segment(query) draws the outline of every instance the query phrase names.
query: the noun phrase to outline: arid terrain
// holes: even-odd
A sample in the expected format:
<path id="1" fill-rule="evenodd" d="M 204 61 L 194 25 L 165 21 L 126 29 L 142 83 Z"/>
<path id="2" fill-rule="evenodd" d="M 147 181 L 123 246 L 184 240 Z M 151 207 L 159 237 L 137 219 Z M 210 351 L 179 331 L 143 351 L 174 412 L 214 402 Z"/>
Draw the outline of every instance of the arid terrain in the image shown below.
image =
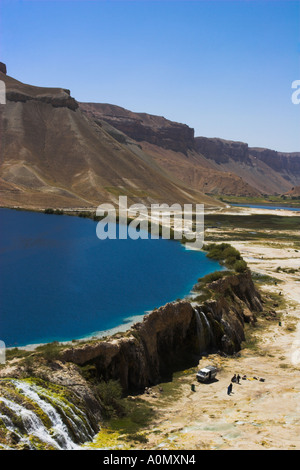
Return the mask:
<path id="1" fill-rule="evenodd" d="M 232 245 L 239 249 L 252 271 L 257 274 L 258 285 L 266 300 L 264 315 L 259 316 L 255 326 L 249 328 L 243 349 L 234 357 L 211 355 L 202 358 L 199 364 L 200 368 L 211 363 L 219 368 L 216 382 L 208 384 L 201 384 L 196 381 L 196 368 L 175 373 L 172 382 L 156 386 L 142 396 L 142 400 L 155 409 L 155 416 L 140 432 L 146 442 L 128 441 L 128 436 L 115 426 L 107 425 L 99 434 L 93 445 L 98 448 L 178 449 L 246 449 L 250 450 L 271 449 L 300 449 L 300 443 L 300 309 L 300 251 L 298 233 L 294 234 L 295 238 L 282 241 L 282 233 L 277 232 L 278 240 L 258 239 L 254 242 L 244 241 L 231 241 Z M 231 395 L 227 395 L 227 388 L 234 373 L 247 377 L 234 384 Z M 216 239 L 221 237 L 230 242 L 230 235 L 214 229 L 210 229 Z M 254 209 L 243 209 L 243 214 L 255 213 Z M 195 384 L 195 393 L 190 387 Z"/>
<path id="2" fill-rule="evenodd" d="M 1 117 L 0 206 L 34 209 L 52 208 L 65 210 L 71 208 L 94 209 L 103 202 L 117 203 L 118 195 L 126 195 L 130 201 L 150 204 L 154 202 L 174 203 L 203 203 L 208 208 L 224 207 L 223 201 L 213 196 L 261 197 L 265 195 L 282 195 L 286 193 L 297 198 L 297 188 L 300 182 L 300 152 L 285 153 L 267 149 L 249 147 L 247 143 L 231 141 L 217 138 L 194 137 L 194 129 L 185 124 L 171 121 L 161 116 L 133 112 L 115 105 L 99 103 L 81 103 L 71 96 L 70 90 L 63 88 L 46 88 L 23 83 L 8 75 L 5 64 L 1 63 L 0 78 L 6 87 L 6 104 L 0 104 Z"/>
<path id="3" fill-rule="evenodd" d="M 127 397 L 126 402 L 142 407 L 134 433 L 122 417 L 106 420 L 94 441 L 84 446 L 102 449 L 300 449 L 300 249 L 299 230 L 300 212 L 240 208 L 225 206 L 230 197 L 261 199 L 275 196 L 278 205 L 282 202 L 299 203 L 300 165 L 300 152 L 283 153 L 261 148 L 249 148 L 247 143 L 204 137 L 194 137 L 194 130 L 186 125 L 170 121 L 160 116 L 132 112 L 114 105 L 95 103 L 79 103 L 64 88 L 42 88 L 24 84 L 7 75 L 6 67 L 0 70 L 0 77 L 7 87 L 7 103 L 1 105 L 0 206 L 42 211 L 48 209 L 67 212 L 94 211 L 102 201 L 117 204 L 119 195 L 127 195 L 130 202 L 142 202 L 148 207 L 152 202 L 205 204 L 205 241 L 229 243 L 239 251 L 251 270 L 256 285 L 263 295 L 264 307 L 255 324 L 246 326 L 246 339 L 241 350 L 233 356 L 212 354 L 202 357 L 198 366 L 174 374 L 172 381 L 159 384 L 139 395 Z M 217 379 L 209 384 L 199 384 L 196 380 L 197 368 L 211 363 L 218 367 Z M 227 388 L 234 373 L 242 377 L 239 384 L 234 383 L 232 393 L 228 396 Z"/>

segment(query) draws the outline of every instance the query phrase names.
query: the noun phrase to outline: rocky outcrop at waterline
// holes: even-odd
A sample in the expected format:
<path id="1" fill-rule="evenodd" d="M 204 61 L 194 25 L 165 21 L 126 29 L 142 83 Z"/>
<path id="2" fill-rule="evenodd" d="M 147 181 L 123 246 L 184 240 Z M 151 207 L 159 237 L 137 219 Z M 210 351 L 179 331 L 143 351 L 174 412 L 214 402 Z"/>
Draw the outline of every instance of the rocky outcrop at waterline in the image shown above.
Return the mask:
<path id="1" fill-rule="evenodd" d="M 205 353 L 214 352 L 233 354 L 239 350 L 244 339 L 244 324 L 256 322 L 256 315 L 262 308 L 261 298 L 253 283 L 250 270 L 243 273 L 228 275 L 206 285 L 206 289 L 210 294 L 206 301 L 199 302 L 183 300 L 170 303 L 153 311 L 144 317 L 143 321 L 134 325 L 126 333 L 120 333 L 106 339 L 77 343 L 72 347 L 68 346 L 58 351 L 56 357 L 44 356 L 38 351 L 33 352 L 25 361 L 15 359 L 6 365 L 0 372 L 0 446 L 26 446 L 31 449 L 41 445 L 51 448 L 75 448 L 83 442 L 92 439 L 102 419 L 103 403 L 96 384 L 100 381 L 118 380 L 125 394 L 142 391 L 147 387 L 172 378 L 172 373 L 180 369 L 197 365 L 201 356 Z M 39 377 L 40 382 L 33 381 L 30 377 Z M 195 290 L 202 288 L 196 285 Z"/>
<path id="2" fill-rule="evenodd" d="M 95 341 L 67 349 L 60 355 L 62 360 L 80 365 L 89 364 L 94 364 L 98 376 L 105 380 L 114 379 L 119 380 L 125 392 L 136 391 L 170 378 L 175 370 L 197 364 L 201 355 L 205 352 L 216 351 L 228 354 L 232 354 L 240 349 L 244 336 L 244 322 L 255 322 L 255 312 L 259 312 L 262 308 L 260 296 L 256 290 L 252 281 L 251 274 L 248 270 L 248 272 L 227 276 L 208 285 L 209 289 L 213 292 L 212 298 L 200 305 L 195 305 L 186 300 L 170 303 L 157 309 L 145 316 L 142 322 L 134 325 L 127 333 L 102 341 Z"/>

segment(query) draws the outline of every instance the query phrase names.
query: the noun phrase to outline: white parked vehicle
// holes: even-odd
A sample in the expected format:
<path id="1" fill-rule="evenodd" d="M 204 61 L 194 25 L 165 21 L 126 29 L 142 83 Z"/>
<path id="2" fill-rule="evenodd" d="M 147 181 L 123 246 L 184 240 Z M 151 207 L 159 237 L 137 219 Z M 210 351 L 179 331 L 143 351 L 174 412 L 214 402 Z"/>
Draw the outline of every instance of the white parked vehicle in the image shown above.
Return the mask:
<path id="1" fill-rule="evenodd" d="M 213 380 L 216 376 L 217 372 L 217 368 L 215 366 L 211 366 L 209 365 L 199 370 L 196 376 L 197 380 L 200 382 L 209 382 Z"/>

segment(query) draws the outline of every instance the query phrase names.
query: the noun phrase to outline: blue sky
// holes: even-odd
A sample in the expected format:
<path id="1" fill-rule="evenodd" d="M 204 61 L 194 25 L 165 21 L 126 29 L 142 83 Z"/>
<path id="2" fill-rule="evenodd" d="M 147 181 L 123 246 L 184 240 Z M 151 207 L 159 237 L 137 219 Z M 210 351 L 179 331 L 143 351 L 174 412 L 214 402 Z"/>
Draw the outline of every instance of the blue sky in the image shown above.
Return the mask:
<path id="1" fill-rule="evenodd" d="M 21 81 L 39 86 L 55 86 L 69 88 L 76 100 L 111 103 L 135 111 L 161 115 L 172 120 L 185 123 L 194 128 L 196 136 L 218 137 L 246 142 L 251 146 L 266 147 L 281 151 L 300 151 L 300 105 L 291 103 L 292 82 L 300 79 L 300 1 L 226 1 L 181 1 L 163 0 L 149 1 L 103 0 L 95 1 L 0 0 L 0 60 L 7 64 L 8 74 Z"/>

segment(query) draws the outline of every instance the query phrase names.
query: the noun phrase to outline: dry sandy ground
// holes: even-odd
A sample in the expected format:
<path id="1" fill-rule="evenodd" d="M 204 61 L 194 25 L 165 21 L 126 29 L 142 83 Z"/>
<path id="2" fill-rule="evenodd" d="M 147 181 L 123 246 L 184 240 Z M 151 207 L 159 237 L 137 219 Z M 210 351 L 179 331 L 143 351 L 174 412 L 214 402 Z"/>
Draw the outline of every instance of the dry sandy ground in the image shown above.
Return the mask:
<path id="1" fill-rule="evenodd" d="M 300 253 L 289 247 L 272 247 L 268 241 L 264 246 L 260 239 L 259 243 L 239 242 L 231 242 L 239 250 L 252 271 L 270 275 L 284 281 L 277 284 L 264 285 L 263 289 L 277 293 L 281 291 L 287 303 L 282 311 L 281 326 L 278 321 L 270 322 L 266 330 L 258 334 L 259 341 L 255 349 L 243 349 L 239 357 L 225 358 L 214 355 L 202 358 L 199 365 L 216 364 L 220 369 L 216 382 L 209 384 L 199 384 L 195 379 L 195 371 L 187 371 L 173 379 L 173 394 L 160 392 L 157 386 L 150 395 L 143 394 L 143 398 L 153 404 L 158 411 L 159 417 L 145 433 L 149 443 L 137 447 L 148 449 L 231 449 L 249 450 L 268 449 L 300 449 L 300 275 L 274 271 L 278 266 L 300 268 Z M 227 395 L 227 387 L 234 372 L 248 378 L 233 386 L 233 394 Z M 286 327 L 292 318 L 298 326 L 294 331 L 288 331 Z M 191 389 L 192 382 L 196 387 L 195 393 Z"/>

